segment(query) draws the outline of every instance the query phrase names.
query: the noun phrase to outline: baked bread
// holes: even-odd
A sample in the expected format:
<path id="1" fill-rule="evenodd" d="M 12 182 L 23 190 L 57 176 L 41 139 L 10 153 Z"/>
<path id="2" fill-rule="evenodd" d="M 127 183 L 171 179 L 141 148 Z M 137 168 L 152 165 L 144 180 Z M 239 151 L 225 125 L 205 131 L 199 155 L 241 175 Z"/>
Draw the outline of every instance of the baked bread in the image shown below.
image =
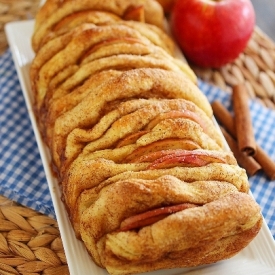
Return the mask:
<path id="1" fill-rule="evenodd" d="M 253 199 L 249 195 L 233 190 L 232 184 L 217 182 L 203 182 L 197 181 L 190 183 L 182 182 L 170 176 L 165 176 L 154 180 L 125 180 L 114 183 L 101 191 L 95 203 L 84 212 L 81 224 L 81 235 L 88 249 L 98 264 L 105 267 L 112 274 L 122 274 L 137 273 L 163 268 L 188 267 L 211 263 L 235 255 L 237 251 L 243 248 L 255 233 L 259 230 L 261 223 L 259 208 L 253 203 Z M 134 215 L 142 211 L 139 217 Z M 181 192 L 182 197 L 179 196 L 179 188 Z M 122 196 L 116 196 L 119 192 Z M 104 204 L 105 210 L 100 204 Z M 146 220 L 146 216 L 151 218 Z"/>
<path id="2" fill-rule="evenodd" d="M 110 1 L 106 0 L 95 1 L 85 0 L 77 0 L 73 1 L 69 0 L 47 0 L 46 2 L 38 12 L 36 19 L 32 42 L 32 45 L 35 52 L 38 51 L 44 37 L 47 36 L 50 31 L 52 31 L 57 24 L 66 17 L 71 15 L 71 14 L 87 10 L 91 10 L 109 12 L 121 17 L 130 19 L 138 17 L 146 22 L 162 28 L 164 27 L 163 22 L 164 16 L 160 5 L 154 0 L 114 0 Z M 134 15 L 138 12 L 138 16 Z"/>
<path id="3" fill-rule="evenodd" d="M 32 43 L 35 54 L 30 70 L 31 85 L 34 97 L 33 106 L 41 133 L 50 151 L 52 162 L 62 193 L 62 198 L 76 236 L 83 241 L 92 260 L 111 274 L 131 274 L 170 268 L 199 266 L 230 258 L 250 243 L 260 230 L 262 222 L 260 207 L 249 194 L 249 184 L 245 170 L 239 167 L 233 154 L 225 148 L 223 138 L 213 121 L 211 105 L 198 87 L 196 76 L 185 61 L 175 57 L 175 44 L 163 28 L 163 10 L 157 1 L 151 0 L 84 0 L 48 0 L 37 14 Z"/>

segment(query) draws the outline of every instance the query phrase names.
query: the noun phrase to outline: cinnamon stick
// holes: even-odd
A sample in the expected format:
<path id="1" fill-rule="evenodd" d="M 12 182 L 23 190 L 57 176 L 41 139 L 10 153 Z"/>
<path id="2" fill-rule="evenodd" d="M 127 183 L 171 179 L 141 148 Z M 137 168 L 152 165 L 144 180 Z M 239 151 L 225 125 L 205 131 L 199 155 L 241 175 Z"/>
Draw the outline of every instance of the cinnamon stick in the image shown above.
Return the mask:
<path id="1" fill-rule="evenodd" d="M 275 163 L 261 147 L 257 146 L 256 153 L 254 157 L 257 162 L 260 163 L 263 168 L 263 169 L 266 174 L 271 180 L 275 180 Z"/>
<path id="2" fill-rule="evenodd" d="M 215 101 L 211 103 L 214 114 L 216 118 L 224 127 L 231 135 L 232 137 L 236 138 L 236 134 L 233 116 L 230 113 L 219 101 Z M 256 143 L 256 153 L 254 157 L 255 159 L 260 165 L 265 173 L 271 180 L 275 180 L 275 163 L 263 149 Z"/>
<path id="3" fill-rule="evenodd" d="M 234 122 L 239 149 L 243 152 L 248 155 L 255 155 L 256 151 L 256 145 L 250 112 L 248 103 L 249 101 L 249 97 L 244 84 L 239 84 L 234 86 L 232 92 L 233 108 L 235 116 L 234 118 Z"/>
<path id="4" fill-rule="evenodd" d="M 222 104 L 221 102 L 217 101 L 213 101 L 211 105 L 213 110 L 214 116 L 235 139 L 236 137 L 235 128 L 233 116 L 231 114 Z"/>
<path id="5" fill-rule="evenodd" d="M 237 141 L 222 127 L 221 126 L 221 130 L 229 146 L 239 165 L 244 168 L 249 176 L 252 176 L 262 169 L 262 168 L 258 162 L 251 156 L 249 156 L 240 151 L 238 147 Z"/>

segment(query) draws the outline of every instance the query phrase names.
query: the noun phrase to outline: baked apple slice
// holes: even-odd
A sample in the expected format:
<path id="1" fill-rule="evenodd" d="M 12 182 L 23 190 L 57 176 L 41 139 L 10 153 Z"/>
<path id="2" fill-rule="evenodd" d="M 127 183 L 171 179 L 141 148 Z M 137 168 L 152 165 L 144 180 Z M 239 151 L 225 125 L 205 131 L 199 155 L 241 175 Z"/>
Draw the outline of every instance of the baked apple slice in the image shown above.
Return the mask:
<path id="1" fill-rule="evenodd" d="M 161 220 L 171 214 L 190 208 L 197 207 L 198 205 L 190 203 L 184 203 L 182 204 L 163 207 L 145 212 L 140 214 L 135 215 L 128 218 L 123 221 L 122 222 L 120 226 L 119 231 L 126 231 L 134 229 L 138 229 L 152 224 L 160 220 Z"/>
<path id="2" fill-rule="evenodd" d="M 157 169 L 170 168 L 178 166 L 199 167 L 204 166 L 210 163 L 226 163 L 226 161 L 222 156 L 207 153 L 207 151 L 185 151 L 181 150 L 180 152 L 176 152 L 161 157 L 152 162 L 148 167 L 148 169 Z"/>
<path id="3" fill-rule="evenodd" d="M 134 150 L 126 159 L 127 162 L 138 162 L 138 159 L 145 155 L 152 153 L 158 154 L 158 152 L 166 150 L 177 149 L 193 150 L 201 148 L 197 143 L 193 141 L 188 139 L 172 138 L 169 138 L 165 139 L 156 141 L 144 146 L 141 146 Z"/>

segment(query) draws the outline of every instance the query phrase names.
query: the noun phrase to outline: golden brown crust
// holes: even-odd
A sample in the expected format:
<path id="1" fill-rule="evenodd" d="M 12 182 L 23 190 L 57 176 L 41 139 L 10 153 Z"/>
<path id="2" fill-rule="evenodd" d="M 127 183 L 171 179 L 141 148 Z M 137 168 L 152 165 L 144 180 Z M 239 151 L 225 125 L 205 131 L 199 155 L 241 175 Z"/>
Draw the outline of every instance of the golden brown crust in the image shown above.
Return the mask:
<path id="1" fill-rule="evenodd" d="M 142 68 L 123 72 L 117 77 L 112 78 L 99 86 L 75 107 L 56 119 L 54 126 L 52 138 L 53 142 L 52 147 L 53 156 L 55 164 L 59 167 L 60 165 L 59 156 L 62 152 L 60 150 L 64 143 L 69 133 L 76 128 L 86 128 L 94 126 L 104 111 L 111 102 L 118 102 L 138 97 L 141 98 L 183 98 L 197 102 L 199 107 L 209 116 L 211 116 L 212 110 L 210 105 L 206 98 L 195 85 L 186 77 L 178 78 L 179 73 L 164 70 L 148 68 Z M 93 106 L 92 111 L 90 106 Z"/>
<path id="2" fill-rule="evenodd" d="M 85 23 L 91 23 L 97 25 L 109 24 L 115 22 L 122 21 L 122 19 L 118 16 L 112 13 L 104 11 L 94 10 L 84 10 L 82 11 L 70 14 L 69 15 L 65 17 L 56 24 L 53 29 L 53 33 L 65 32 L 78 26 Z"/>
<path id="3" fill-rule="evenodd" d="M 161 121 L 169 118 L 174 119 L 178 118 L 172 112 L 170 115 L 169 110 L 181 111 L 177 116 L 196 122 L 199 120 L 199 124 L 204 126 L 205 139 L 210 141 L 209 137 L 214 140 L 216 144 L 211 147 L 219 150 L 223 145 L 223 140 L 213 123 L 204 112 L 189 101 L 177 99 L 178 100 L 134 100 L 123 102 L 118 105 L 116 109 L 106 114 L 93 128 L 83 129 L 76 128 L 68 135 L 66 143 L 66 149 L 64 155 L 62 166 L 67 166 L 83 151 L 83 153 L 112 148 L 118 143 L 126 139 L 133 133 L 140 132 L 139 138 L 147 134 L 151 131 L 154 132 L 151 125 L 152 120 L 154 122 L 154 126 L 158 125 L 161 127 Z M 189 140 L 195 141 L 202 148 L 208 148 L 201 142 L 192 138 L 195 132 L 195 130 Z M 181 135 L 170 135 L 165 138 L 170 138 L 170 142 L 172 137 L 180 138 Z M 128 145 L 132 143 L 138 142 L 138 139 L 127 142 Z M 197 120 L 185 114 L 190 112 Z M 159 118 L 159 114 L 167 114 L 166 117 Z M 64 106 L 64 99 L 59 102 Z M 49 122 L 48 129 L 49 131 L 51 126 Z M 188 138 L 186 133 L 184 139 Z M 179 129 L 177 126 L 174 132 Z M 128 151 L 129 155 L 133 151 Z M 135 156 L 135 152 L 133 152 L 133 157 Z M 126 159 L 130 160 L 131 156 Z"/>
<path id="4" fill-rule="evenodd" d="M 145 18 L 146 22 L 153 24 L 159 27 L 163 27 L 163 12 L 160 5 L 156 1 L 152 0 L 131 0 L 127 1 L 121 0 L 110 1 L 106 0 L 95 1 L 85 0 L 70 1 L 52 0 L 48 0 L 44 5 L 39 11 L 36 17 L 36 22 L 32 42 L 33 48 L 35 52 L 39 49 L 42 39 L 47 35 L 58 22 L 67 16 L 72 13 L 90 9 L 93 10 L 98 10 L 110 12 L 122 17 L 128 8 L 133 7 L 143 6 L 145 11 Z"/>
<path id="5" fill-rule="evenodd" d="M 132 28 L 139 31 L 140 33 L 150 40 L 153 44 L 157 45 L 166 50 L 169 54 L 174 55 L 175 51 L 175 47 L 174 43 L 170 37 L 161 29 L 154 25 L 149 24 L 142 22 L 128 21 L 124 21 L 123 24 Z"/>
<path id="6" fill-rule="evenodd" d="M 235 165 L 231 165 L 219 163 L 212 163 L 202 167 L 177 167 L 166 169 L 146 170 L 148 163 L 130 164 L 116 164 L 112 161 L 105 159 L 101 159 L 83 160 L 77 159 L 69 170 L 63 181 L 63 195 L 73 224 L 78 237 L 79 235 L 79 219 L 82 211 L 91 204 L 94 203 L 99 192 L 107 186 L 112 185 L 118 181 L 124 181 L 130 179 L 154 180 L 162 176 L 169 175 L 174 177 L 182 181 L 190 182 L 199 181 L 215 181 L 228 182 L 239 191 L 244 192 L 248 192 L 247 178 L 244 170 Z M 81 173 L 75 172 L 73 171 L 81 171 Z"/>
<path id="7" fill-rule="evenodd" d="M 151 35 L 154 29 L 148 25 L 140 24 L 135 28 L 129 23 L 120 23 L 101 26 L 86 23 L 77 27 L 62 35 L 52 39 L 42 47 L 35 58 L 31 68 L 31 80 L 32 86 L 35 96 L 36 109 L 40 110 L 41 106 L 53 98 L 58 97 L 60 93 L 67 93 L 81 84 L 92 75 L 103 70 L 117 69 L 120 70 L 145 67 L 159 68 L 168 70 L 181 71 L 195 82 L 196 78 L 193 72 L 188 65 L 181 61 L 174 58 L 164 50 L 169 43 L 161 43 L 161 38 L 166 35 L 160 30 L 155 36 Z M 138 29 L 143 29 L 142 33 Z M 113 44 L 117 44 L 115 48 Z M 167 41 L 170 41 L 167 36 Z M 71 68 L 75 69 L 68 71 Z"/>
<path id="8" fill-rule="evenodd" d="M 35 86 L 36 102 L 39 108 L 43 99 L 47 92 L 48 86 L 53 77 L 59 72 L 65 68 L 70 65 L 78 65 L 78 62 L 81 57 L 89 48 L 98 43 L 106 39 L 117 38 L 118 33 L 122 36 L 144 39 L 139 33 L 134 31 L 130 28 L 123 26 L 111 25 L 113 26 L 96 27 L 92 25 L 88 25 L 89 27 L 79 32 L 75 32 L 75 34 L 70 42 L 58 52 L 42 66 L 39 72 Z M 93 39 L 90 39 L 92 35 Z"/>
<path id="9" fill-rule="evenodd" d="M 238 243 L 239 247 L 231 247 L 231 251 L 227 251 L 228 254 L 235 254 L 237 250 L 242 248 L 239 240 L 234 240 L 238 234 L 252 229 L 255 234 L 259 229 L 260 221 L 262 218 L 257 204 L 249 195 L 238 192 L 234 192 L 231 190 L 228 195 L 220 193 L 221 197 L 206 203 L 203 206 L 184 210 L 171 215 L 150 226 L 145 227 L 137 231 L 116 232 L 111 229 L 116 223 L 109 221 L 103 227 L 107 230 L 104 237 L 104 232 L 95 231 L 96 224 L 91 225 L 87 220 L 91 218 L 93 207 L 82 214 L 81 230 L 82 236 L 88 248 L 92 245 L 91 240 L 95 240 L 95 245 L 99 242 L 97 247 L 100 261 L 111 273 L 121 271 L 127 266 L 127 262 L 131 263 L 126 270 L 137 267 L 133 272 L 146 272 L 149 265 L 164 265 L 158 260 L 166 258 L 166 268 L 174 267 L 174 260 L 180 267 L 193 266 L 200 264 L 207 264 L 211 254 L 211 260 L 215 262 L 215 258 L 219 258 L 217 247 L 219 245 L 221 250 L 229 250 L 225 246 L 221 246 L 222 242 L 226 242 L 226 238 L 234 236 L 232 241 Z M 192 250 L 203 251 L 191 261 Z M 92 206 L 96 209 L 97 217 L 102 217 L 100 210 L 96 205 Z M 177 255 L 184 255 L 180 265 Z M 90 233 L 93 237 L 86 238 Z M 118 216 L 112 216 L 113 221 Z M 253 228 L 256 224 L 257 231 Z M 247 235 L 249 240 L 252 235 Z M 135 198 L 133 202 L 139 202 Z M 93 247 L 91 251 L 97 251 Z M 100 232 L 96 234 L 91 232 Z M 131 196 L 129 192 L 127 196 Z M 148 203 L 150 205 L 150 197 Z M 99 243 L 104 242 L 104 245 Z"/>
<path id="10" fill-rule="evenodd" d="M 119 275 L 150 271 L 164 269 L 168 269 L 182 267 L 192 267 L 215 263 L 219 261 L 228 259 L 234 256 L 247 246 L 258 233 L 262 225 L 262 217 L 252 228 L 232 236 L 225 237 L 217 241 L 207 243 L 200 247 L 193 248 L 183 251 L 168 252 L 163 258 L 153 262 L 135 262 L 135 264 L 125 262 L 113 256 L 112 252 L 106 251 L 101 257 L 106 257 L 107 263 L 105 261 L 104 264 L 108 265 L 108 270 L 110 274 Z M 99 242 L 97 246 L 99 250 L 103 249 L 103 242 Z"/>
<path id="11" fill-rule="evenodd" d="M 257 203 L 248 195 L 249 183 L 245 170 L 239 167 L 232 153 L 225 150 L 224 140 L 212 120 L 212 109 L 206 97 L 198 88 L 196 76 L 187 63 L 174 57 L 174 42 L 161 28 L 163 24 L 163 11 L 155 0 L 48 0 L 37 14 L 32 43 L 36 54 L 30 69 L 31 85 L 34 96 L 34 108 L 41 132 L 48 146 L 62 193 L 62 198 L 77 238 L 83 241 L 95 262 L 112 274 L 122 275 L 178 267 L 188 267 L 211 263 L 231 257 L 240 251 L 257 235 L 262 223 L 261 211 Z"/>
<path id="12" fill-rule="evenodd" d="M 153 180 L 135 179 L 130 179 L 122 181 L 118 181 L 111 185 L 104 187 L 98 194 L 98 196 L 88 209 L 83 215 L 82 221 L 86 223 L 85 217 L 92 217 L 93 221 L 92 229 L 88 230 L 95 240 L 99 240 L 103 236 L 108 233 L 119 229 L 121 222 L 126 218 L 131 216 L 167 205 L 174 205 L 184 203 L 190 203 L 202 205 L 218 199 L 227 194 L 238 191 L 236 187 L 228 182 L 216 181 L 198 181 L 188 182 L 182 181 L 172 176 L 166 175 Z M 114 196 L 114 194 L 120 194 L 120 196 Z M 114 209 L 113 205 L 117 205 Z"/>
<path id="13" fill-rule="evenodd" d="M 189 140 L 194 140 L 198 144 L 204 149 L 214 150 L 218 148 L 218 145 L 204 134 L 203 135 L 202 129 L 193 122 L 187 120 L 185 121 L 181 121 L 181 127 L 183 124 L 185 128 L 176 128 L 176 131 L 172 131 L 169 133 L 173 136 L 177 135 L 179 138 L 182 136 L 186 138 L 188 136 Z M 96 160 L 91 153 L 100 150 L 100 147 L 95 150 L 91 150 L 88 145 L 83 152 L 72 164 L 66 171 L 65 178 L 69 175 L 77 176 L 77 171 L 82 172 L 86 169 L 89 174 L 90 165 L 90 161 L 92 164 L 94 160 L 100 163 L 100 160 Z M 123 153 L 121 158 L 124 158 L 125 162 L 128 155 L 132 154 L 133 157 L 140 156 L 139 152 L 140 144 L 138 144 L 139 140 L 137 140 L 137 144 L 132 146 L 126 146 L 125 150 Z M 153 141 L 150 141 L 148 137 L 146 140 L 147 144 L 149 144 L 156 140 L 153 134 L 152 135 Z M 108 162 L 102 166 L 108 167 Z M 112 166 L 115 164 L 111 162 L 110 165 Z M 196 136 L 192 136 L 195 132 Z M 160 141 L 163 138 L 159 137 Z M 107 168 L 108 171 L 112 169 Z M 99 171 L 104 171 L 104 169 L 103 169 Z M 151 150 L 147 152 L 152 152 Z M 78 187 L 81 185 L 76 185 Z M 75 185 L 73 182 L 72 185 Z"/>

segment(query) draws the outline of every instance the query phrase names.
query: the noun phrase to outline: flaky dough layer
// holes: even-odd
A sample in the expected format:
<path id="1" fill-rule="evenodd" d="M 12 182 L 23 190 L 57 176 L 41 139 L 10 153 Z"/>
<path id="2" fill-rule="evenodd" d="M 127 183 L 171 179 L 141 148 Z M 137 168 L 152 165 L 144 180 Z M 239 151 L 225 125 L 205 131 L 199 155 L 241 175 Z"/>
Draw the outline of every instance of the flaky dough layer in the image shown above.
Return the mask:
<path id="1" fill-rule="evenodd" d="M 261 226 L 262 220 L 259 207 L 249 195 L 241 193 L 234 193 L 212 202 L 201 207 L 188 209 L 169 216 L 151 226 L 145 227 L 139 231 L 124 232 L 112 233 L 101 239 L 98 244 L 98 249 L 102 263 L 111 274 L 127 274 L 135 272 L 145 272 L 149 270 L 162 268 L 187 267 L 211 263 L 224 259 L 230 258 L 243 248 L 258 232 Z"/>

